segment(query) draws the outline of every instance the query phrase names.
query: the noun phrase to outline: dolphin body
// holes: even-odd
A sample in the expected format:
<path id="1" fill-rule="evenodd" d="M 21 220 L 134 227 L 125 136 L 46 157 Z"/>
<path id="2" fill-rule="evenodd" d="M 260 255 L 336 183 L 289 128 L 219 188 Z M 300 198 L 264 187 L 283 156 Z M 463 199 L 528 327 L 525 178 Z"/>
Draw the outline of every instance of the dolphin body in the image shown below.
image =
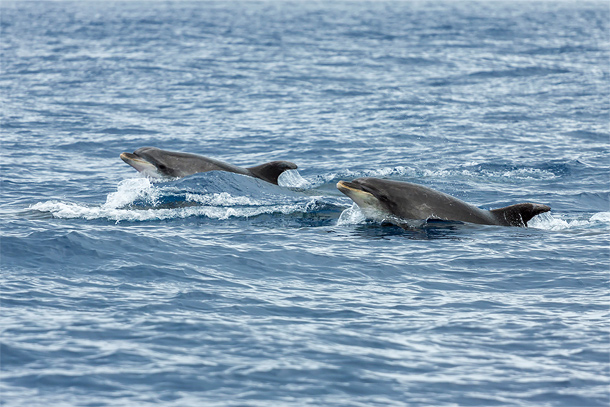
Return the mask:
<path id="1" fill-rule="evenodd" d="M 356 179 L 351 182 L 341 181 L 337 183 L 337 188 L 353 200 L 361 209 L 366 216 L 375 220 L 393 220 L 400 225 L 404 224 L 403 220 L 425 220 L 432 219 L 467 222 L 476 224 L 526 227 L 529 220 L 538 214 L 550 211 L 550 207 L 545 205 L 532 203 L 523 203 L 492 210 L 483 210 L 449 195 L 417 184 L 366 177 Z"/>
<path id="2" fill-rule="evenodd" d="M 142 147 L 131 153 L 125 152 L 119 155 L 122 160 L 133 167 L 138 171 L 148 176 L 178 178 L 197 173 L 212 171 L 226 171 L 254 177 L 277 185 L 279 175 L 287 170 L 297 168 L 296 164 L 286 161 L 275 161 L 252 167 L 244 168 L 195 154 L 168 151 L 153 147 Z"/>

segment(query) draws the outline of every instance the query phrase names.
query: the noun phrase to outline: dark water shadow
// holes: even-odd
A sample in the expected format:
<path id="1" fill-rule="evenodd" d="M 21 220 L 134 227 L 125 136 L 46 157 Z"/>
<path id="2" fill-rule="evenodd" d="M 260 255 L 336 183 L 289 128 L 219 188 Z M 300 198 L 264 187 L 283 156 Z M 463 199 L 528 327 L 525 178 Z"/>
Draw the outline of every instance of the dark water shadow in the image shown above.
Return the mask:
<path id="1" fill-rule="evenodd" d="M 479 225 L 471 225 L 459 222 L 436 220 L 428 220 L 417 226 L 399 226 L 389 223 L 380 223 L 366 221 L 366 223 L 357 225 L 350 230 L 349 235 L 369 239 L 378 240 L 403 238 L 415 240 L 464 240 L 469 231 Z"/>

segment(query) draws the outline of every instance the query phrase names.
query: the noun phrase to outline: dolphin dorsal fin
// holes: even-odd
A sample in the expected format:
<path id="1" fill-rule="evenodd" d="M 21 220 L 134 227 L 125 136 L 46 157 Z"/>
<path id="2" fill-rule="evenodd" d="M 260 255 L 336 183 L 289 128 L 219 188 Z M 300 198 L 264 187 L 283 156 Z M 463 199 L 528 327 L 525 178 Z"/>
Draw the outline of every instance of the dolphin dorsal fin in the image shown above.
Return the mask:
<path id="1" fill-rule="evenodd" d="M 285 161 L 274 161 L 252 167 L 246 169 L 255 177 L 277 185 L 278 183 L 278 178 L 284 171 L 297 168 L 297 165 L 291 162 Z"/>
<path id="2" fill-rule="evenodd" d="M 501 225 L 510 226 L 527 226 L 528 223 L 534 216 L 552 210 L 549 206 L 540 204 L 530 203 L 523 203 L 509 206 L 503 208 L 495 209 L 490 211 L 496 218 Z"/>

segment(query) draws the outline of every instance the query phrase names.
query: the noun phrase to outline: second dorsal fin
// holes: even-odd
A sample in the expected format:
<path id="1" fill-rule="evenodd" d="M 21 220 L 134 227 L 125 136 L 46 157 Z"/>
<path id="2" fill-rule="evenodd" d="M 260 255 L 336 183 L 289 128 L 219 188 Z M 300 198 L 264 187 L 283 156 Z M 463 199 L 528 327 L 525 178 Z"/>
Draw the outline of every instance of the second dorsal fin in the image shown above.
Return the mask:
<path id="1" fill-rule="evenodd" d="M 253 176 L 274 184 L 278 185 L 278 178 L 284 171 L 297 168 L 297 165 L 291 162 L 285 161 L 275 161 L 271 162 L 252 167 L 247 168 Z"/>

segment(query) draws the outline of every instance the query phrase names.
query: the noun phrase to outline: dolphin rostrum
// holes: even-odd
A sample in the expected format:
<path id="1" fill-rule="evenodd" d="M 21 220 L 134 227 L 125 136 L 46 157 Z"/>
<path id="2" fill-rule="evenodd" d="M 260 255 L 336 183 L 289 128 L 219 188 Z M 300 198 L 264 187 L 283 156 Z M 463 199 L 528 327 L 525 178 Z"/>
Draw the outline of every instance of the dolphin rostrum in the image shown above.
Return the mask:
<path id="1" fill-rule="evenodd" d="M 279 175 L 285 171 L 298 168 L 296 164 L 286 161 L 275 161 L 252 167 L 244 168 L 195 154 L 168 151 L 153 147 L 142 147 L 131 153 L 124 152 L 120 155 L 121 159 L 145 175 L 153 177 L 167 177 L 178 178 L 197 173 L 212 171 L 226 171 L 254 177 L 277 185 Z"/>
<path id="2" fill-rule="evenodd" d="M 449 195 L 417 184 L 366 177 L 356 179 L 351 182 L 339 181 L 336 187 L 342 192 L 353 200 L 367 217 L 376 220 L 392 219 L 399 220 L 421 220 L 433 219 L 465 222 L 488 225 L 517 226 L 525 227 L 530 219 L 539 214 L 550 211 L 550 207 L 545 205 L 532 203 L 523 203 L 492 210 L 483 210 Z"/>

